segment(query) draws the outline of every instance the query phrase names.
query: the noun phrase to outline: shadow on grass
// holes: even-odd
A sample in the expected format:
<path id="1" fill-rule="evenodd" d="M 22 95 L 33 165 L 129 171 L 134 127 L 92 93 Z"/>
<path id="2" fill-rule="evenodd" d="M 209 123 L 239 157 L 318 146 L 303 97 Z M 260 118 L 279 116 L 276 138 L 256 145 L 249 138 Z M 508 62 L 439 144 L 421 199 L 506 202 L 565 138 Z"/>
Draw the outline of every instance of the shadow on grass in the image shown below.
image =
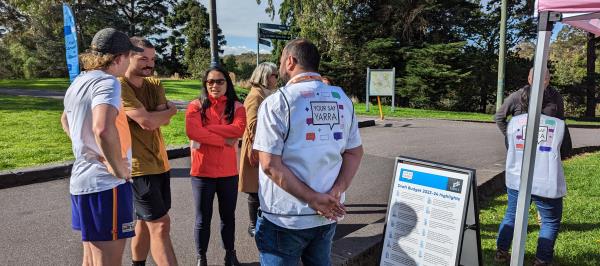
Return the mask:
<path id="1" fill-rule="evenodd" d="M 3 88 L 28 89 L 54 90 L 63 91 L 67 89 L 69 85 L 69 79 L 54 78 L 56 79 L 45 79 L 23 80 L 0 80 L 0 87 Z"/>
<path id="2" fill-rule="evenodd" d="M 22 96 L 14 96 L 0 95 L 0 110 L 5 111 L 39 111 L 43 110 L 48 111 L 61 111 L 64 109 L 62 100 L 49 99 L 32 97 Z"/>

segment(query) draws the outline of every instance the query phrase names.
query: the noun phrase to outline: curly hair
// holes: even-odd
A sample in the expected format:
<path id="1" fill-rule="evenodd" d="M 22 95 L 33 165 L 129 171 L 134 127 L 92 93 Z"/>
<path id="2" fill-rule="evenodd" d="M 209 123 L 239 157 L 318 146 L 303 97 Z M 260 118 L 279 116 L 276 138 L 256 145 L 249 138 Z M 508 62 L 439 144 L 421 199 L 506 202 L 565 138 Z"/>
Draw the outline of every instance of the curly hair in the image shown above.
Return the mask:
<path id="1" fill-rule="evenodd" d="M 83 69 L 87 71 L 92 70 L 106 70 L 114 61 L 120 54 L 109 54 L 101 53 L 94 51 L 89 50 L 79 56 Z"/>

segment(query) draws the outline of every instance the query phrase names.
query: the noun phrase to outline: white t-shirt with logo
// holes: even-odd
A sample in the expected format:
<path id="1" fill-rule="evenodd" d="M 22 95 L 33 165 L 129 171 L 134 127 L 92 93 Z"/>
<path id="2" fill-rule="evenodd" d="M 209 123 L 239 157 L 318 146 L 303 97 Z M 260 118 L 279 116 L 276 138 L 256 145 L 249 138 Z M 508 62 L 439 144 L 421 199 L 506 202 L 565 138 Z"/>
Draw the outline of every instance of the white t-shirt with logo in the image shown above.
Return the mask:
<path id="1" fill-rule="evenodd" d="M 562 164 L 560 151 L 565 131 L 565 124 L 563 120 L 545 115 L 541 115 L 537 142 L 535 163 L 531 194 L 548 198 L 560 198 L 566 195 L 566 184 Z M 515 190 L 519 190 L 523 156 L 525 144 L 525 134 L 527 122 L 527 113 L 513 117 L 509 122 L 507 130 L 508 147 L 505 174 L 507 187 Z"/>
<path id="2" fill-rule="evenodd" d="M 281 156 L 284 165 L 290 169 L 299 179 L 316 192 L 327 193 L 332 187 L 340 171 L 342 163 L 342 155 L 345 150 L 355 148 L 362 144 L 352 103 L 341 88 L 327 85 L 317 79 L 293 84 L 289 84 L 265 99 L 259 108 L 255 140 L 253 149 Z M 292 229 L 306 229 L 333 223 L 318 214 L 305 203 L 285 191 L 273 182 L 259 166 L 259 194 L 261 209 L 265 218 L 279 226 Z M 304 73 L 294 77 L 307 76 L 319 76 L 315 73 Z"/>
<path id="3" fill-rule="evenodd" d="M 81 73 L 69 87 L 65 95 L 64 102 L 65 110 L 69 127 L 69 133 L 72 143 L 72 148 L 75 159 L 72 170 L 70 181 L 70 193 L 74 195 L 88 194 L 108 190 L 124 183 L 124 179 L 118 178 L 109 173 L 105 164 L 101 161 L 102 153 L 94 137 L 92 119 L 92 109 L 99 104 L 108 104 L 112 106 L 121 112 L 121 91 L 120 82 L 113 76 L 98 70 Z M 131 164 L 131 151 L 130 146 L 121 148 Z M 127 137 L 122 134 L 129 134 L 128 129 L 124 129 L 117 123 L 120 137 Z"/>

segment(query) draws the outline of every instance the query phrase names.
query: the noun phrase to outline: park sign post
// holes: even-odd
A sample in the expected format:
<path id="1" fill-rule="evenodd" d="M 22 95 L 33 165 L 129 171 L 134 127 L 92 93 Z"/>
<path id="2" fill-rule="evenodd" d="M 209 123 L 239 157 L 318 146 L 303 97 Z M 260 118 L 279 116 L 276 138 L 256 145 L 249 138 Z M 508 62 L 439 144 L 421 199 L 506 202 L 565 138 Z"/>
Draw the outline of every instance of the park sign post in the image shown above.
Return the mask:
<path id="1" fill-rule="evenodd" d="M 290 27 L 285 25 L 264 23 L 258 23 L 257 28 L 257 50 L 256 61 L 258 67 L 259 61 L 259 46 L 260 44 L 268 46 L 272 46 L 270 40 L 290 40 L 292 37 L 288 34 L 282 34 L 281 31 L 289 31 Z M 278 30 L 280 32 L 272 31 L 274 30 Z"/>
<path id="2" fill-rule="evenodd" d="M 65 40 L 66 56 L 66 61 L 70 79 L 71 83 L 79 73 L 79 64 L 78 53 L 77 36 L 76 27 L 73 14 L 68 4 L 63 3 L 64 29 Z"/>
<path id="3" fill-rule="evenodd" d="M 383 120 L 384 118 L 381 103 L 380 96 L 391 96 L 392 100 L 391 111 L 394 112 L 395 92 L 395 68 L 389 69 L 373 69 L 367 68 L 366 109 L 367 113 L 369 110 L 369 100 L 370 96 L 377 96 L 378 103 L 380 114 L 380 119 Z"/>

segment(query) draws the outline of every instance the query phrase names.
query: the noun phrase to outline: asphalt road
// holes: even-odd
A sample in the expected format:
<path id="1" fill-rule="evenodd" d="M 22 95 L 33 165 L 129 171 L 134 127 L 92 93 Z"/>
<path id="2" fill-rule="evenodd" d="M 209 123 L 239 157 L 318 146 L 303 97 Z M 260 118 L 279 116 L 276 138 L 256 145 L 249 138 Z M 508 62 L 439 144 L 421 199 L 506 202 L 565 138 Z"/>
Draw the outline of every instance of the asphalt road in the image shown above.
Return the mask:
<path id="1" fill-rule="evenodd" d="M 480 183 L 503 171 L 504 147 L 502 136 L 493 124 L 432 120 L 387 120 L 374 127 L 361 129 L 365 154 L 360 170 L 347 194 L 348 215 L 339 224 L 335 239 L 340 238 L 366 225 L 384 219 L 395 157 L 401 155 L 477 169 L 477 178 Z M 82 253 L 79 233 L 70 230 L 70 201 L 68 191 L 68 179 L 59 180 L 0 190 L 0 226 L 0 265 L 80 265 Z M 194 265 L 196 257 L 193 236 L 194 212 L 189 175 L 189 157 L 171 161 L 173 178 L 171 182 L 173 207 L 170 213 L 172 220 L 172 238 L 180 265 Z M 236 220 L 236 247 L 240 262 L 257 265 L 257 252 L 254 241 L 246 233 L 248 221 L 246 198 L 245 194 L 240 194 L 237 201 Z M 211 244 L 208 254 L 210 265 L 221 264 L 224 254 L 220 242 L 218 213 L 216 205 L 212 226 Z M 589 146 L 600 146 L 599 129 L 571 129 L 574 147 Z M 128 247 L 123 258 L 123 265 L 128 265 L 130 260 Z"/>

